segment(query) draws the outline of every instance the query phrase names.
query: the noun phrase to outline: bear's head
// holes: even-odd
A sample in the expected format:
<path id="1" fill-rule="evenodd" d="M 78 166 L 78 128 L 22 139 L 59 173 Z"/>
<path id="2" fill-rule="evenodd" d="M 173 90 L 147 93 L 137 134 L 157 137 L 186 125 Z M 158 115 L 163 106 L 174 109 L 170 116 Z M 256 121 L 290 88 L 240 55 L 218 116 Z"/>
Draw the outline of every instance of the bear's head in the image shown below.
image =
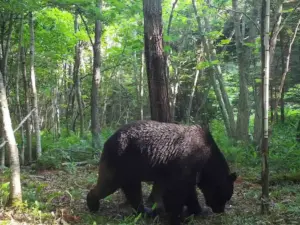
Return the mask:
<path id="1" fill-rule="evenodd" d="M 201 180 L 198 184 L 198 186 L 201 190 L 204 196 L 206 203 L 207 206 L 211 207 L 212 211 L 215 213 L 222 213 L 226 210 L 225 209 L 226 202 L 230 200 L 233 194 L 234 184 L 235 181 L 237 177 L 237 175 L 235 172 L 230 174 L 221 182 L 215 183 L 216 182 L 211 182 L 207 180 Z"/>
<path id="2" fill-rule="evenodd" d="M 91 212 L 95 212 L 98 211 L 100 204 L 99 200 L 96 196 L 94 192 L 95 192 L 95 189 L 91 189 L 87 195 L 87 199 L 86 197 L 87 203 L 87 205 L 89 209 Z"/>

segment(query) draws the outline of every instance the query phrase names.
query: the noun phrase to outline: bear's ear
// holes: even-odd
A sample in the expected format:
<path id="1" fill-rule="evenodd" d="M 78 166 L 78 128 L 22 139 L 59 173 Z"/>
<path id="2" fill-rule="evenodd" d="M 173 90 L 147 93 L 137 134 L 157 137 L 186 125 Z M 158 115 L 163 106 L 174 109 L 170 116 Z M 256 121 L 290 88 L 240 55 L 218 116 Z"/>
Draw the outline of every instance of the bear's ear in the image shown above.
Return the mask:
<path id="1" fill-rule="evenodd" d="M 233 182 L 237 179 L 237 175 L 238 176 L 236 172 L 234 172 L 229 175 L 229 179 Z"/>

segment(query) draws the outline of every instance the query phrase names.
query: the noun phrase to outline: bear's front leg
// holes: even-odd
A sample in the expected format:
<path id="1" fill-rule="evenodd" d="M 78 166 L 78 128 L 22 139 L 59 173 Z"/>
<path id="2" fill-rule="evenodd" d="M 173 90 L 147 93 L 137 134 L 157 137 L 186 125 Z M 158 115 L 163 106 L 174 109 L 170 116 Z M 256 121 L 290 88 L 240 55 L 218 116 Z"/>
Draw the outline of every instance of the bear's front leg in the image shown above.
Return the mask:
<path id="1" fill-rule="evenodd" d="M 180 225 L 181 221 L 181 215 L 183 207 L 187 198 L 187 187 L 188 187 L 186 183 L 181 181 L 176 181 L 172 182 L 171 182 L 164 188 L 162 196 L 164 205 L 165 206 L 165 210 L 168 215 L 169 219 L 169 224 L 172 225 Z"/>
<path id="2" fill-rule="evenodd" d="M 188 212 L 188 216 L 195 214 L 194 215 L 196 216 L 201 214 L 202 213 L 202 209 L 199 203 L 197 194 L 195 185 L 192 184 L 188 187 L 187 192 L 187 198 L 185 204 L 187 206 Z"/>

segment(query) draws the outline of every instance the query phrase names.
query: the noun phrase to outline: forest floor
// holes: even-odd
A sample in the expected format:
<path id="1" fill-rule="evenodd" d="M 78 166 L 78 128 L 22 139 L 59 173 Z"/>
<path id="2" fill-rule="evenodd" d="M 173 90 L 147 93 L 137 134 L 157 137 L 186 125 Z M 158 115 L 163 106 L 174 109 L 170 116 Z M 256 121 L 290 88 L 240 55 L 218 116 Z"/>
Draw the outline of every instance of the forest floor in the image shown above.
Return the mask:
<path id="1" fill-rule="evenodd" d="M 9 175 L 7 171 L 0 171 L 0 224 L 65 224 L 105 224 L 109 225 L 144 224 L 165 224 L 158 218 L 154 219 L 145 219 L 133 215 L 129 206 L 121 205 L 125 200 L 123 196 L 119 191 L 101 201 L 100 209 L 98 213 L 94 214 L 89 213 L 86 204 L 86 194 L 96 182 L 97 178 L 97 166 L 84 166 L 78 167 L 74 167 L 69 167 L 68 170 L 46 170 L 37 172 L 28 168 L 22 168 L 22 175 L 23 197 L 25 204 L 18 210 L 4 209 L 3 205 L 4 197 L 9 193 L 8 180 Z M 283 183 L 270 186 L 271 206 L 271 213 L 265 217 L 260 215 L 260 199 L 261 188 L 259 184 L 250 181 L 241 175 L 236 181 L 234 194 L 226 209 L 226 213 L 222 215 L 213 215 L 195 218 L 191 218 L 187 224 L 208 224 L 212 225 L 217 224 L 235 224 L 239 225 L 250 224 L 300 224 L 300 184 L 294 184 Z M 146 199 L 150 191 L 150 186 L 143 184 L 143 190 Z M 204 204 L 202 194 L 199 193 L 199 197 L 202 207 Z"/>

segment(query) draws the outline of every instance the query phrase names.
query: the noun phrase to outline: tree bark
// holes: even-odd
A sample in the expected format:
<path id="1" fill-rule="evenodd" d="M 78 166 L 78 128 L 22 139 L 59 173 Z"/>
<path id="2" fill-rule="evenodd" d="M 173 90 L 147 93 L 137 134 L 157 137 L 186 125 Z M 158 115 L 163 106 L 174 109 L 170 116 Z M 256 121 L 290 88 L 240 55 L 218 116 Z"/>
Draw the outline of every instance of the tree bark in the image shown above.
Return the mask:
<path id="1" fill-rule="evenodd" d="M 1 143 L 5 141 L 4 127 L 3 124 L 3 117 L 1 111 L 0 112 L 0 141 Z M 5 145 L 1 148 L 0 149 L 0 154 L 1 152 L 0 159 L 0 168 L 5 168 L 5 160 L 6 154 L 5 154 L 6 152 Z"/>
<path id="2" fill-rule="evenodd" d="M 144 69 L 145 65 L 144 67 L 145 61 L 144 56 L 144 52 L 142 52 L 141 57 L 141 68 L 139 80 L 139 85 L 140 103 L 139 101 L 140 107 L 140 119 L 143 120 L 144 118 Z"/>
<path id="3" fill-rule="evenodd" d="M 24 47 L 22 47 L 21 52 L 22 71 L 23 81 L 24 94 L 25 106 L 25 114 L 29 114 L 30 110 L 31 106 L 30 108 L 29 89 L 29 84 L 27 76 L 26 65 L 26 60 L 25 51 Z M 26 132 L 26 145 L 28 156 L 28 161 L 29 163 L 32 162 L 32 140 L 31 125 L 31 121 L 29 118 L 26 122 L 25 126 Z"/>
<path id="4" fill-rule="evenodd" d="M 78 42 L 75 47 L 75 54 L 73 76 L 77 102 L 78 106 L 79 115 L 80 125 L 80 137 L 83 138 L 84 134 L 84 120 L 82 102 L 81 96 L 80 77 L 80 68 L 82 53 L 82 46 L 81 42 Z M 75 31 L 75 33 L 77 33 L 79 29 L 78 20 L 78 12 L 76 12 L 75 17 L 74 25 Z"/>
<path id="5" fill-rule="evenodd" d="M 2 56 L 1 58 L 0 69 L 2 73 L 4 85 L 6 85 L 6 79 L 8 79 L 7 74 L 7 65 L 9 53 L 10 47 L 11 39 L 13 28 L 13 13 L 10 13 L 9 15 L 7 32 L 6 36 L 3 32 L 1 39 L 2 50 L 1 55 Z M 3 21 L 3 25 L 1 26 L 4 26 L 3 29 L 5 29 L 5 25 L 5 23 L 8 21 Z M 6 37 L 6 41 L 5 39 Z"/>
<path id="6" fill-rule="evenodd" d="M 92 82 L 91 103 L 91 124 L 92 140 L 92 144 L 93 148 L 98 149 L 99 149 L 101 144 L 100 139 L 100 123 L 99 118 L 100 120 L 99 111 L 99 100 L 98 102 L 99 94 L 99 90 L 101 75 L 100 71 L 101 61 L 101 48 L 100 50 L 101 42 L 101 22 L 98 18 L 95 22 L 95 39 L 93 45 L 93 52 L 94 56 L 93 61 L 93 75 Z M 97 0 L 96 2 L 97 6 L 97 10 L 101 13 L 102 4 L 102 0 Z"/>
<path id="7" fill-rule="evenodd" d="M 14 134 L 9 110 L 8 105 L 6 94 L 6 92 L 3 80 L 2 72 L 0 72 L 0 99 L 2 119 L 4 127 L 4 131 L 5 137 L 7 141 L 7 145 L 9 152 L 9 157 L 11 174 L 10 181 L 10 193 L 7 204 L 9 206 L 13 206 L 18 204 L 23 201 L 22 200 L 22 193 L 20 177 L 20 167 L 18 151 L 17 145 Z"/>
<path id="8" fill-rule="evenodd" d="M 190 121 L 190 117 L 192 106 L 192 104 L 196 88 L 198 80 L 199 74 L 200 71 L 198 70 L 196 70 L 196 72 L 193 85 L 192 88 L 190 96 L 189 101 L 187 112 L 187 119 L 188 125 Z"/>
<path id="9" fill-rule="evenodd" d="M 21 15 L 20 28 L 19 48 L 18 51 L 17 67 L 16 80 L 16 97 L 18 113 L 19 121 L 22 121 L 22 113 L 20 100 L 20 96 L 19 85 L 21 74 L 20 72 L 22 68 L 21 58 L 22 52 L 23 33 L 23 15 Z M 21 131 L 21 146 L 20 157 L 21 165 L 24 165 L 25 161 L 25 141 L 24 128 L 22 124 L 21 128 L 20 133 Z"/>
<path id="10" fill-rule="evenodd" d="M 33 113 L 33 118 L 35 130 L 36 138 L 36 154 L 37 160 L 42 154 L 41 138 L 40 129 L 39 113 L 38 106 L 38 98 L 36 84 L 36 79 L 34 63 L 35 49 L 35 42 L 34 27 L 34 23 L 33 14 L 31 11 L 29 14 L 30 38 L 30 65 L 31 85 L 33 101 L 33 108 L 34 106 L 35 110 Z"/>
<path id="11" fill-rule="evenodd" d="M 298 20 L 298 22 L 296 26 L 295 30 L 289 45 L 288 52 L 286 58 L 285 66 L 284 69 L 281 80 L 279 88 L 279 93 L 281 96 L 285 82 L 286 77 L 288 72 L 289 72 L 290 66 L 290 60 L 292 51 L 292 47 L 297 35 L 300 24 L 300 20 Z M 279 99 L 276 99 L 275 108 L 275 109 L 277 113 L 277 108 L 279 101 Z"/>
<path id="12" fill-rule="evenodd" d="M 171 121 L 170 107 L 169 104 L 168 84 L 166 74 L 166 59 L 164 53 L 163 47 L 162 24 L 162 13 L 161 0 L 143 0 L 144 22 L 144 35 L 146 68 L 147 72 L 148 80 L 149 93 L 151 114 L 151 119 L 159 121 L 167 122 Z"/>
<path id="13" fill-rule="evenodd" d="M 262 52 L 265 52 L 262 55 L 262 62 L 263 68 L 262 66 L 263 92 L 263 135 L 261 151 L 262 161 L 262 175 L 261 173 L 262 186 L 261 209 L 261 214 L 265 214 L 269 213 L 269 176 L 268 153 L 268 140 L 269 136 L 268 131 L 268 120 L 269 98 L 269 83 L 270 61 L 270 39 L 269 35 L 270 29 L 270 0 L 263 0 L 261 19 L 262 39 L 261 37 Z"/>
<path id="14" fill-rule="evenodd" d="M 67 93 L 66 93 L 68 97 L 67 98 L 67 107 L 65 112 L 66 128 L 68 136 L 70 132 L 70 127 L 69 120 L 70 118 L 73 114 L 73 106 L 74 106 L 73 102 L 74 94 L 74 90 L 73 92 L 74 87 L 70 81 L 67 88 Z M 71 79 L 73 75 L 73 68 L 71 64 L 69 64 L 68 71 L 68 75 L 69 79 Z"/>
<path id="15" fill-rule="evenodd" d="M 217 66 L 211 66 L 208 70 L 209 76 L 211 80 L 212 85 L 214 89 L 215 93 L 221 112 L 224 122 L 227 133 L 230 138 L 235 138 L 235 124 L 233 111 L 227 94 L 224 86 L 224 82 L 222 76 L 221 68 L 218 64 Z M 211 40 L 206 39 L 202 27 L 200 17 L 199 17 L 195 0 L 192 0 L 193 7 L 196 18 L 201 39 L 204 46 L 204 50 L 207 60 L 211 62 L 217 59 L 216 55 L 216 51 L 213 47 L 213 44 Z M 204 18 L 205 25 L 206 29 L 206 32 L 209 32 L 210 30 L 209 22 L 207 18 Z"/>
<path id="16" fill-rule="evenodd" d="M 248 141 L 249 133 L 248 135 L 249 125 L 249 102 L 248 79 L 247 74 L 249 70 L 250 66 L 250 61 L 251 51 L 250 47 L 243 44 L 243 38 L 240 28 L 241 25 L 240 16 L 238 12 L 238 0 L 232 0 L 232 7 L 234 11 L 234 17 L 235 37 L 236 49 L 238 66 L 239 76 L 239 91 L 238 110 L 236 130 L 237 138 L 246 142 Z M 255 7 L 255 3 L 254 5 L 253 7 Z M 251 41 L 253 40 L 249 40 L 249 42 Z"/>
<path id="17" fill-rule="evenodd" d="M 284 87 L 283 85 L 282 91 L 280 95 L 280 112 L 281 110 L 280 117 L 281 123 L 284 123 L 285 121 L 285 116 L 284 99 L 284 95 L 285 89 L 284 91 Z M 281 51 L 281 61 L 282 75 L 284 72 L 285 57 L 284 50 L 284 42 L 283 40 L 284 36 L 283 32 L 280 32 Z"/>

